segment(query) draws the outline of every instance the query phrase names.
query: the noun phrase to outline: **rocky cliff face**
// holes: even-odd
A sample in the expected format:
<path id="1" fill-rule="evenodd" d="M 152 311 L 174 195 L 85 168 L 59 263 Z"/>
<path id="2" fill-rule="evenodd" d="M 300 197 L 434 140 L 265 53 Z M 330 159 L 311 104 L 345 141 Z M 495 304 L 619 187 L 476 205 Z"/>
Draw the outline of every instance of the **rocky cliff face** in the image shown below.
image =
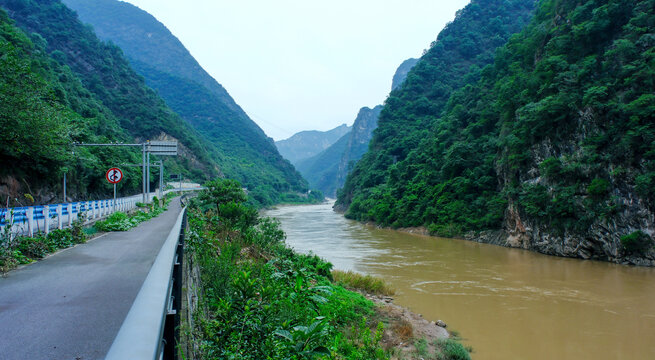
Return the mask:
<path id="1" fill-rule="evenodd" d="M 406 60 L 400 65 L 396 71 L 392 80 L 392 84 L 391 89 L 392 91 L 399 87 L 404 82 L 408 75 L 411 69 L 418 63 L 419 59 L 411 58 Z"/>
<path id="2" fill-rule="evenodd" d="M 585 219 L 580 216 L 578 221 L 585 227 L 557 229 L 549 220 L 528 213 L 523 205 L 510 199 L 507 206 L 502 230 L 496 231 L 470 232 L 466 234 L 466 239 L 487 243 L 535 251 L 549 255 L 608 261 L 623 264 L 646 266 L 655 266 L 655 248 L 651 247 L 632 253 L 621 240 L 627 235 L 641 232 L 652 239 L 655 235 L 655 214 L 649 201 L 638 193 L 631 182 L 638 174 L 628 170 L 616 171 L 616 166 L 612 166 L 606 192 L 601 199 L 594 199 L 595 195 L 578 193 L 571 196 L 572 200 L 579 209 L 590 213 L 599 207 L 612 207 L 614 210 L 606 215 Z M 580 154 L 584 151 L 580 145 L 590 135 L 589 118 L 580 117 L 575 131 L 570 134 L 568 140 L 555 145 L 550 140 L 546 140 L 532 147 L 531 152 L 532 164 L 521 171 L 520 182 L 534 186 L 542 186 L 550 193 L 557 192 L 557 183 L 544 175 L 543 164 L 545 159 L 566 158 Z M 507 175 L 499 166 L 497 173 Z M 510 178 L 503 178 L 504 183 Z"/>
<path id="3" fill-rule="evenodd" d="M 342 187 L 349 172 L 355 164 L 368 149 L 368 145 L 373 135 L 373 131 L 377 128 L 377 124 L 380 113 L 383 107 L 381 104 L 372 109 L 367 107 L 361 108 L 353 124 L 346 147 L 339 163 L 336 175 L 336 188 Z"/>

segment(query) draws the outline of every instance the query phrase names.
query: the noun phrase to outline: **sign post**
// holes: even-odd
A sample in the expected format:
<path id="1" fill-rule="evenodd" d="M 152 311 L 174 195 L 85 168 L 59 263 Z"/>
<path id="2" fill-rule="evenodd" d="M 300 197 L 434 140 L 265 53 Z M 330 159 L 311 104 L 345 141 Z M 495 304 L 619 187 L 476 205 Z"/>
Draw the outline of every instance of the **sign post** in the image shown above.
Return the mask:
<path id="1" fill-rule="evenodd" d="M 118 168 L 110 168 L 106 173 L 106 178 L 109 183 L 113 184 L 114 190 L 113 211 L 114 213 L 116 210 L 116 201 L 117 197 L 116 190 L 117 183 L 118 183 L 122 180 L 123 176 L 123 175 L 122 171 Z"/>

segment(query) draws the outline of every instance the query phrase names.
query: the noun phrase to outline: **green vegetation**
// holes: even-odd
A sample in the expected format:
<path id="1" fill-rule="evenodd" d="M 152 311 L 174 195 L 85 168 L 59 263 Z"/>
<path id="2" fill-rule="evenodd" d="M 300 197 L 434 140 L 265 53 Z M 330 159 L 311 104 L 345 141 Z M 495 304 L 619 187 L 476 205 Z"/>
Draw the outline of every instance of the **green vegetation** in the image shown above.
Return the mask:
<path id="1" fill-rule="evenodd" d="M 640 253 L 648 250 L 653 247 L 653 240 L 648 235 L 641 231 L 638 230 L 628 234 L 620 237 L 621 244 L 622 244 L 626 252 L 631 253 Z"/>
<path id="2" fill-rule="evenodd" d="M 11 178 L 20 183 L 28 179 L 34 191 L 51 186 L 53 181 L 59 185 L 62 172 L 69 172 L 69 193 L 86 191 L 88 196 L 105 195 L 110 188 L 102 176 L 108 167 L 120 161 L 139 161 L 138 157 L 124 150 L 91 149 L 77 148 L 74 154 L 70 143 L 75 141 L 102 142 L 128 140 L 127 136 L 118 124 L 118 120 L 102 103 L 87 90 L 69 68 L 47 56 L 45 40 L 37 34 L 27 35 L 15 27 L 4 11 L 0 9 L 0 66 L 3 70 L 0 74 L 0 141 L 3 145 L 0 149 L 0 177 L 12 187 L 11 180 L 5 180 Z M 124 169 L 125 179 L 120 188 L 125 191 L 134 191 L 140 188 L 138 169 Z"/>
<path id="3" fill-rule="evenodd" d="M 141 223 L 158 216 L 167 210 L 166 206 L 170 201 L 170 197 L 166 197 L 164 206 L 160 206 L 158 199 L 154 197 L 152 205 L 137 203 L 138 206 L 146 209 L 143 210 L 138 210 L 135 212 L 127 214 L 122 212 L 116 212 L 112 214 L 105 220 L 98 221 L 92 226 L 98 231 L 108 232 L 115 231 L 127 231 L 137 226 Z"/>
<path id="4" fill-rule="evenodd" d="M 65 229 L 56 229 L 50 232 L 46 235 L 42 233 L 37 233 L 34 237 L 22 236 L 18 236 L 12 234 L 11 225 L 5 227 L 4 231 L 0 236 L 0 274 L 4 274 L 18 265 L 31 263 L 61 249 L 67 248 L 86 241 L 87 236 L 82 227 L 84 216 L 80 220 L 73 222 L 72 227 Z"/>
<path id="5" fill-rule="evenodd" d="M 233 101 L 222 87 L 207 75 L 211 82 L 203 81 L 204 87 L 194 80 L 146 68 L 147 64 L 141 63 L 144 79 L 135 72 L 119 48 L 113 44 L 101 42 L 90 27 L 78 21 L 76 14 L 57 0 L 0 0 L 0 37 L 0 64 L 3 70 L 0 76 L 0 139 L 4 145 L 0 151 L 0 174 L 7 196 L 12 199 L 25 192 L 36 194 L 40 203 L 53 201 L 49 194 L 60 192 L 62 174 L 67 172 L 69 196 L 82 200 L 105 196 L 112 191 L 102 176 L 109 167 L 142 162 L 138 149 L 73 147 L 72 143 L 140 142 L 147 139 L 174 138 L 180 142 L 181 156 L 163 158 L 166 171 L 201 182 L 223 174 L 239 179 L 253 193 L 252 202 L 264 207 L 291 198 L 302 202 L 308 190 L 307 184 L 289 163 L 278 154 L 273 144 Z M 126 167 L 119 191 L 125 194 L 137 193 L 140 189 L 141 176 L 137 167 Z M 160 86 L 158 94 L 147 86 L 146 82 L 152 86 Z M 180 71 L 195 66 L 179 66 Z M 169 54 L 157 48 L 156 54 Z"/>
<path id="6" fill-rule="evenodd" d="M 193 315 L 193 327 L 186 330 L 190 349 L 198 349 L 195 358 L 209 359 L 390 359 L 397 351 L 383 339 L 383 334 L 405 334 L 404 341 L 412 340 L 412 325 L 406 323 L 398 325 L 398 319 L 389 319 L 381 310 L 359 293 L 346 290 L 340 283 L 380 292 L 389 292 L 388 287 L 372 277 L 331 271 L 332 265 L 314 255 L 299 255 L 284 244 L 285 236 L 277 220 L 258 217 L 257 211 L 248 205 L 239 184 L 232 180 L 219 179 L 211 182 L 209 189 L 193 200 L 188 211 L 189 226 L 186 243 L 187 254 L 198 273 L 198 282 L 192 291 L 200 297 Z"/>
<path id="7" fill-rule="evenodd" d="M 193 57 L 166 27 L 149 14 L 130 4 L 112 0 L 81 1 L 75 0 L 65 0 L 66 4 L 77 10 L 82 20 L 92 24 L 100 37 L 120 46 L 133 67 L 179 117 L 185 120 L 180 123 L 189 123 L 204 141 L 199 143 L 202 148 L 192 148 L 197 157 L 208 151 L 212 161 L 220 167 L 220 172 L 226 177 L 236 179 L 252 193 L 251 201 L 259 206 L 267 206 L 282 202 L 290 202 L 289 198 L 298 197 L 295 202 L 302 202 L 303 198 L 297 194 L 306 194 L 308 190 L 307 184 L 289 162 L 283 159 L 272 142 L 266 135 L 233 100 L 225 89 L 203 70 Z M 163 132 L 173 131 L 168 126 Z"/>
<path id="8" fill-rule="evenodd" d="M 382 329 L 366 322 L 366 317 L 373 315 L 373 304 L 359 294 L 350 292 L 331 282 L 331 265 L 316 256 L 296 254 L 284 245 L 284 235 L 276 220 L 258 218 L 256 210 L 247 206 L 239 184 L 231 180 L 218 180 L 211 183 L 210 189 L 195 200 L 189 211 L 190 228 L 187 245 L 199 269 L 203 288 L 200 306 L 195 315 L 197 327 L 191 331 L 200 346 L 201 358 L 278 359 L 344 358 L 351 359 L 382 359 L 387 358 L 379 343 Z"/>
<path id="9" fill-rule="evenodd" d="M 519 31 L 530 18 L 533 2 L 524 0 L 504 1 L 474 1 L 458 12 L 455 20 L 444 28 L 430 48 L 410 72 L 404 83 L 390 94 L 381 113 L 380 118 L 367 152 L 357 164 L 347 179 L 343 189 L 338 192 L 338 205 L 348 207 L 346 217 L 397 227 L 429 225 L 434 221 L 439 225 L 457 223 L 476 228 L 498 226 L 504 207 L 504 201 L 496 192 L 497 183 L 493 176 L 493 157 L 484 156 L 485 146 L 476 142 L 475 138 L 461 133 L 467 125 L 459 121 L 446 122 L 439 116 L 448 105 L 463 114 L 480 107 L 474 103 L 462 105 L 463 94 L 451 97 L 454 91 L 477 82 L 482 73 L 481 69 L 492 62 L 495 49 L 503 45 L 512 34 Z M 494 124 L 493 116 L 484 116 L 483 123 L 469 129 L 477 134 Z M 489 140 L 486 136 L 477 142 Z"/>
<path id="10" fill-rule="evenodd" d="M 390 96 L 381 115 L 380 124 L 367 155 L 359 162 L 339 197 L 339 204 L 349 206 L 346 216 L 393 226 L 428 226 L 437 233 L 450 229 L 465 231 L 501 228 L 507 209 L 518 210 L 519 214 L 554 233 L 585 233 L 593 222 L 616 218 L 621 206 L 613 194 L 635 194 L 652 213 L 654 204 L 652 187 L 655 176 L 655 126 L 652 120 L 655 113 L 654 52 L 652 29 L 655 13 L 654 1 L 549 1 L 540 1 L 532 20 L 520 34 L 512 36 L 508 43 L 496 51 L 493 64 L 471 68 L 468 74 L 453 75 L 451 70 L 432 67 L 435 62 L 443 66 L 450 57 L 435 56 L 449 50 L 461 55 L 470 52 L 470 45 L 485 42 L 467 40 L 466 30 L 475 23 L 479 36 L 490 34 L 500 24 L 519 24 L 523 21 L 496 21 L 494 15 L 481 16 L 493 8 L 507 16 L 522 18 L 515 8 L 529 1 L 472 1 L 442 33 L 437 41 L 411 72 L 404 86 Z M 497 40 L 486 43 L 499 45 L 515 28 L 504 28 Z M 467 63 L 454 56 L 459 70 Z M 445 84 L 443 79 L 463 79 L 458 83 Z M 448 38 L 454 34 L 457 45 Z"/>
<path id="11" fill-rule="evenodd" d="M 332 270 L 332 276 L 335 282 L 347 288 L 362 291 L 366 293 L 378 295 L 394 295 L 395 290 L 388 285 L 381 279 L 368 275 L 359 274 L 352 271 L 348 271 Z"/>

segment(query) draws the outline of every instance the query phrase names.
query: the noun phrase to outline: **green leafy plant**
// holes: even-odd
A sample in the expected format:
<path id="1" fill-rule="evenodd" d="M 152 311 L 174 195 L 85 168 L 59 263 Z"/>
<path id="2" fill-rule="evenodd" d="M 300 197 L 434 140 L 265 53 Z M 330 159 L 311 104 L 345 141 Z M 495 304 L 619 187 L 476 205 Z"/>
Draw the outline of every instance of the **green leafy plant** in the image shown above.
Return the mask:
<path id="1" fill-rule="evenodd" d="M 641 253 L 646 251 L 652 248 L 653 244 L 653 240 L 645 233 L 639 230 L 638 230 L 620 237 L 620 241 L 626 252 L 633 254 Z"/>

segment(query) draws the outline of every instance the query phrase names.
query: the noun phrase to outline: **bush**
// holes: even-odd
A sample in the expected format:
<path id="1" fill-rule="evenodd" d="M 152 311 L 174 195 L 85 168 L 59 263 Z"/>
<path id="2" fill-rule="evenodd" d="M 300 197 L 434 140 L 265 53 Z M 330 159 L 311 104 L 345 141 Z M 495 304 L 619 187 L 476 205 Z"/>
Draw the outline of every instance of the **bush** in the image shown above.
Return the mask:
<path id="1" fill-rule="evenodd" d="M 595 178 L 595 180 L 594 178 L 588 187 L 587 185 L 587 192 L 589 195 L 596 196 L 602 196 L 606 195 L 609 191 L 611 187 L 610 188 L 610 184 L 607 180 L 603 179 Z"/>
<path id="2" fill-rule="evenodd" d="M 642 231 L 638 230 L 628 234 L 620 237 L 620 241 L 627 253 L 633 254 L 646 252 L 648 250 L 652 247 L 652 239 Z"/>
<path id="3" fill-rule="evenodd" d="M 445 340 L 440 340 L 436 343 L 440 349 L 443 356 L 439 359 L 450 360 L 470 360 L 471 358 L 468 350 L 461 344 L 456 341 L 449 339 L 443 339 Z"/>

